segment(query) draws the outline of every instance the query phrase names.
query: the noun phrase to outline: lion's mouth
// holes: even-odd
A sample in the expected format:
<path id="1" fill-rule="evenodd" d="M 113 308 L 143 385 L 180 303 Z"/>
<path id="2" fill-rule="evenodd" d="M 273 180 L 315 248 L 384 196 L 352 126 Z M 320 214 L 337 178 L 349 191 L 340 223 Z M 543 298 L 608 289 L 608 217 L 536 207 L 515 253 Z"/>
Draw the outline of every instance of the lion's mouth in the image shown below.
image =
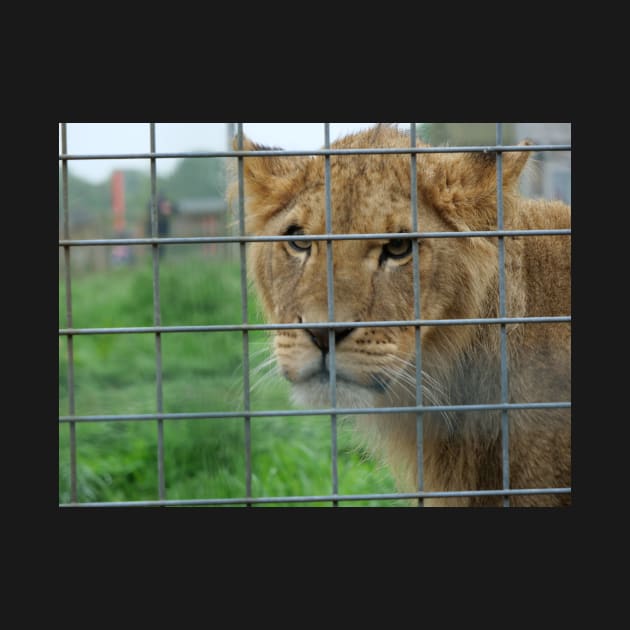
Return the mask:
<path id="1" fill-rule="evenodd" d="M 367 379 L 363 379 L 359 380 L 338 369 L 335 372 L 335 380 L 337 389 L 348 388 L 360 388 L 375 393 L 381 394 L 387 391 L 388 387 L 388 379 L 381 375 L 373 374 Z M 299 381 L 292 381 L 294 385 L 298 385 L 308 387 L 309 385 L 317 387 L 330 386 L 331 374 L 329 370 L 325 367 L 302 377 Z"/>
<path id="2" fill-rule="evenodd" d="M 319 373 L 305 380 L 292 384 L 292 395 L 294 402 L 300 406 L 304 406 L 316 408 L 327 408 L 332 407 L 349 408 L 376 407 L 381 398 L 379 390 L 356 382 L 343 377 L 337 377 L 336 382 L 334 401 L 331 394 L 330 381 L 326 374 Z"/>

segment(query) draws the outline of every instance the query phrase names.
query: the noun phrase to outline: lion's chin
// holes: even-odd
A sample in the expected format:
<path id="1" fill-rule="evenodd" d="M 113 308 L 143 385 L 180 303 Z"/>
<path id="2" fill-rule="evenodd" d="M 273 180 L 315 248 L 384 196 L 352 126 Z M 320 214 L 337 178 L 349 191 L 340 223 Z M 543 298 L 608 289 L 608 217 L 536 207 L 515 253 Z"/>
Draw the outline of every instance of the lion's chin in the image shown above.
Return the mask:
<path id="1" fill-rule="evenodd" d="M 310 407 L 319 409 L 332 407 L 329 381 L 317 378 L 313 378 L 304 382 L 292 384 L 292 399 L 295 404 L 302 407 Z M 336 390 L 336 407 L 343 408 L 352 408 L 375 407 L 379 406 L 379 394 L 377 390 L 344 380 L 338 380 Z"/>

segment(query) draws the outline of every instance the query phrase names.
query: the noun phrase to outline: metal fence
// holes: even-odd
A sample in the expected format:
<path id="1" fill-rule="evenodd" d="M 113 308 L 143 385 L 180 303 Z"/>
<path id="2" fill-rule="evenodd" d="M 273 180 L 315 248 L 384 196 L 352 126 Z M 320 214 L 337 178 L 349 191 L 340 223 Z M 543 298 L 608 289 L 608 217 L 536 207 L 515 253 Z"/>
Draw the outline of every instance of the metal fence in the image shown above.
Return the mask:
<path id="1" fill-rule="evenodd" d="M 571 316 L 527 317 L 506 317 L 505 238 L 544 235 L 571 235 L 571 229 L 504 230 L 502 152 L 507 151 L 571 151 L 571 144 L 502 145 L 502 123 L 496 123 L 496 145 L 485 146 L 416 147 L 416 125 L 410 122 L 410 146 L 406 148 L 330 149 L 330 123 L 324 123 L 324 149 L 310 151 L 280 150 L 243 151 L 243 123 L 237 123 L 237 151 L 162 153 L 156 151 L 154 123 L 150 123 L 150 153 L 73 155 L 67 151 L 67 123 L 61 123 L 61 151 L 63 215 L 63 238 L 58 241 L 64 253 L 66 326 L 58 331 L 67 341 L 69 414 L 58 418 L 69 427 L 71 503 L 62 503 L 59 507 L 92 507 L 238 505 L 330 502 L 335 508 L 341 501 L 417 499 L 421 507 L 425 498 L 501 496 L 505 507 L 509 506 L 510 496 L 532 494 L 567 494 L 572 488 L 511 489 L 509 481 L 509 410 L 568 408 L 571 401 L 528 403 L 508 403 L 507 325 L 570 322 Z M 328 322 L 285 324 L 249 324 L 246 267 L 246 243 L 272 241 L 321 240 L 327 243 L 327 274 Z M 78 246 L 151 245 L 153 261 L 153 325 L 141 327 L 74 328 L 72 314 L 71 250 Z M 159 269 L 160 265 L 159 246 L 196 243 L 238 243 L 240 252 L 241 324 L 163 326 L 161 321 Z M 414 294 L 414 320 L 336 322 L 334 308 L 333 263 L 333 242 L 338 240 L 412 238 Z M 156 372 L 156 412 L 147 414 L 75 415 L 73 340 L 77 335 L 152 334 L 155 340 Z M 68 194 L 68 161 L 98 159 L 149 159 L 151 184 L 151 238 L 71 239 Z M 249 360 L 249 331 L 317 328 L 329 330 L 331 408 L 301 410 L 289 409 L 254 411 L 250 408 Z M 243 157 L 323 155 L 325 164 L 326 233 L 321 235 L 246 236 L 245 228 Z M 488 237 L 498 237 L 499 299 L 499 318 L 422 320 L 420 316 L 421 292 L 418 259 L 418 239 Z M 192 158 L 225 157 L 238 159 L 238 235 L 162 238 L 157 236 L 156 163 L 160 158 Z M 355 408 L 337 407 L 336 399 L 335 330 L 344 328 L 414 326 L 416 357 L 416 405 L 403 407 Z M 216 332 L 240 331 L 242 335 L 243 381 L 243 409 L 233 412 L 165 413 L 163 403 L 162 334 Z M 157 422 L 158 500 L 103 502 L 78 502 L 76 423 L 120 422 Z M 166 498 L 164 454 L 164 422 L 188 419 L 206 419 L 228 418 L 244 420 L 245 478 L 246 497 L 170 500 Z M 412 231 L 404 233 L 332 234 L 332 217 L 330 157 L 334 155 L 355 155 L 359 154 L 408 154 L 410 158 Z M 329 494 L 305 496 L 252 496 L 251 418 L 329 415 L 331 424 L 331 490 Z M 502 462 L 502 489 L 447 492 L 425 492 L 423 476 L 423 413 L 428 412 L 501 410 Z M 338 471 L 337 419 L 341 415 L 402 413 L 416 413 L 418 477 L 416 492 L 339 494 Z M 420 326 L 468 325 L 472 324 L 498 325 L 500 329 L 501 400 L 500 404 L 425 405 L 423 401 Z M 467 153 L 496 153 L 497 195 L 497 229 L 488 231 L 450 232 L 422 232 L 418 224 L 416 174 L 416 155 L 423 153 Z"/>

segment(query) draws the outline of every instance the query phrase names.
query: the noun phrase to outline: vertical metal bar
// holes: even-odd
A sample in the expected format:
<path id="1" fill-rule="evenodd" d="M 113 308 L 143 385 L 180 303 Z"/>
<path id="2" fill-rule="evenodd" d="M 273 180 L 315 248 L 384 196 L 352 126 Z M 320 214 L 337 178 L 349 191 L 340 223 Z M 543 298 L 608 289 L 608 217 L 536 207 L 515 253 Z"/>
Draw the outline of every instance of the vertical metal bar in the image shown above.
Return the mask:
<path id="1" fill-rule="evenodd" d="M 500 328 L 500 371 L 501 403 L 508 403 L 508 375 L 507 352 L 507 338 L 506 323 L 501 323 Z M 501 413 L 502 459 L 502 475 L 503 489 L 509 489 L 510 485 L 509 478 L 509 433 L 508 410 L 504 409 Z M 499 317 L 506 317 L 506 290 L 505 257 L 505 244 L 503 236 L 498 236 L 499 278 Z M 502 152 L 498 150 L 496 160 L 497 184 L 497 230 L 504 230 L 503 185 L 503 160 Z M 496 123 L 496 144 L 500 146 L 503 142 L 502 123 Z M 503 499 L 503 507 L 510 507 L 509 495 L 505 495 Z"/>
<path id="2" fill-rule="evenodd" d="M 71 502 L 77 503 L 77 472 L 76 449 L 76 423 L 72 421 L 69 424 L 70 472 L 70 486 Z M 64 245 L 65 278 L 66 326 L 71 329 L 73 325 L 72 309 L 71 266 L 70 246 Z M 73 336 L 69 333 L 67 340 L 68 374 L 67 373 L 69 415 L 75 415 L 74 376 L 73 347 Z M 70 240 L 68 190 L 68 167 L 67 160 L 62 160 L 62 189 L 64 224 L 64 239 Z M 62 123 L 62 153 L 67 155 L 67 123 Z"/>
<path id="3" fill-rule="evenodd" d="M 419 411 L 416 415 L 417 478 L 418 491 L 423 491 L 424 486 L 423 467 L 423 448 L 423 413 Z M 421 319 L 420 298 L 419 249 L 417 239 L 412 239 L 413 270 L 414 312 L 415 319 Z M 410 180 L 412 231 L 418 232 L 417 181 L 417 154 L 410 154 L 411 165 Z M 416 405 L 423 405 L 422 377 L 422 356 L 420 327 L 415 325 L 416 380 Z M 410 147 L 416 147 L 416 125 L 413 121 L 410 125 Z M 423 498 L 418 498 L 418 507 L 424 507 Z"/>
<path id="4" fill-rule="evenodd" d="M 231 123 L 226 123 L 226 127 L 227 139 L 226 147 L 227 151 L 232 151 L 232 142 L 235 135 L 235 126 L 233 122 Z"/>
<path id="5" fill-rule="evenodd" d="M 159 244 L 155 243 L 152 247 L 153 261 L 153 319 L 155 327 L 161 325 L 160 289 L 159 274 Z M 160 501 L 166 498 L 165 485 L 163 419 L 157 419 L 158 445 L 158 493 Z M 162 358 L 161 333 L 156 331 L 155 336 L 156 360 L 156 405 L 158 414 L 163 412 Z M 159 236 L 158 225 L 156 190 L 156 158 L 152 156 L 150 173 L 151 179 L 151 234 L 154 238 Z M 155 136 L 155 123 L 150 123 L 150 153 L 156 153 Z"/>
<path id="6" fill-rule="evenodd" d="M 248 306 L 246 264 L 246 243 L 242 241 L 239 243 L 240 255 L 241 292 L 241 317 L 243 325 L 248 323 Z M 251 443 L 251 417 L 246 415 L 244 421 L 246 496 L 251 498 L 252 488 Z M 242 333 L 244 408 L 246 412 L 250 410 L 249 350 L 248 331 L 243 329 Z M 238 156 L 238 188 L 239 236 L 245 236 L 245 230 L 243 156 Z M 239 150 L 243 150 L 243 124 L 238 122 L 237 141 Z M 248 503 L 247 507 L 252 507 L 253 503 Z"/>
<path id="7" fill-rule="evenodd" d="M 326 240 L 327 262 L 327 288 L 328 322 L 335 322 L 334 301 L 334 275 L 332 240 Z M 331 406 L 334 410 L 337 405 L 336 388 L 336 352 L 335 343 L 336 339 L 335 330 L 329 328 L 328 332 L 329 338 L 329 379 Z M 337 432 L 337 414 L 331 414 L 331 450 L 332 472 L 332 494 L 338 494 L 338 455 Z M 330 155 L 325 155 L 325 229 L 327 234 L 332 234 L 331 172 L 330 167 Z M 330 148 L 330 123 L 324 123 L 325 145 L 326 150 Z M 338 507 L 338 501 L 333 501 L 333 507 Z"/>
<path id="8" fill-rule="evenodd" d="M 238 243 L 232 243 L 226 244 L 222 249 L 225 259 L 232 261 L 236 261 L 237 255 Z M 236 135 L 236 128 L 235 123 L 231 122 L 226 124 L 227 139 L 226 148 L 228 152 L 233 150 L 233 141 Z M 227 234 L 235 235 L 238 229 L 234 222 L 228 219 L 226 214 L 225 224 L 224 222 L 223 228 Z M 230 186 L 231 175 L 229 169 L 224 170 L 226 179 L 225 182 L 226 189 Z"/>

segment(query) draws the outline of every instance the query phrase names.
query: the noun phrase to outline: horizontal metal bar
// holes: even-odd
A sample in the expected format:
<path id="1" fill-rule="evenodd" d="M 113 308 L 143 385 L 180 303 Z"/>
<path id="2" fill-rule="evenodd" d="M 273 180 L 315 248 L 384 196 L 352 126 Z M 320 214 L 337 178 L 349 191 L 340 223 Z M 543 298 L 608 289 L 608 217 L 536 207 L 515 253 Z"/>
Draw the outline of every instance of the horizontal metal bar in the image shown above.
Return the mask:
<path id="1" fill-rule="evenodd" d="M 448 498 L 517 495 L 564 494 L 571 494 L 571 488 L 542 488 L 498 490 L 416 492 L 408 493 L 352 494 L 339 494 L 300 496 L 232 498 L 202 499 L 184 499 L 162 500 L 106 502 L 67 503 L 58 505 L 60 507 L 143 507 L 176 506 L 228 505 L 247 504 L 298 503 L 373 500 L 404 500 L 416 498 Z"/>
<path id="2" fill-rule="evenodd" d="M 170 245 L 183 244 L 261 242 L 347 240 L 365 240 L 409 238 L 427 239 L 432 238 L 504 237 L 571 235 L 571 229 L 541 229 L 537 230 L 497 230 L 457 232 L 414 232 L 358 234 L 354 233 L 342 234 L 293 235 L 225 236 L 142 238 L 136 238 L 122 239 L 118 238 L 102 239 L 59 239 L 59 247 L 78 246 L 95 246 L 110 245 L 114 246 L 147 245 Z"/>
<path id="3" fill-rule="evenodd" d="M 274 149 L 255 151 L 239 150 L 227 151 L 183 152 L 156 152 L 112 154 L 59 154 L 59 160 L 88 160 L 121 159 L 199 158 L 222 157 L 246 157 L 335 155 L 388 154 L 454 153 L 470 153 L 475 152 L 488 153 L 492 152 L 535 151 L 571 151 L 571 144 L 543 144 L 539 145 L 495 145 L 473 146 L 439 147 L 403 147 L 362 149 L 358 148 L 338 149 L 294 150 L 274 150 Z"/>
<path id="4" fill-rule="evenodd" d="M 232 332 L 297 329 L 340 329 L 370 327 L 444 326 L 455 325 L 479 325 L 567 323 L 571 322 L 571 316 L 550 316 L 546 317 L 515 317 L 493 318 L 440 319 L 394 320 L 345 322 L 317 322 L 274 324 L 242 324 L 208 325 L 127 327 L 73 328 L 59 329 L 59 336 L 108 334 L 139 334 L 172 333 L 223 332 Z"/>
<path id="5" fill-rule="evenodd" d="M 363 414 L 437 412 L 449 411 L 470 412 L 489 410 L 545 409 L 570 408 L 571 402 L 540 402 L 536 403 L 511 403 L 432 406 L 422 405 L 402 407 L 327 408 L 321 409 L 310 409 L 251 411 L 198 412 L 184 413 L 161 413 L 139 414 L 105 415 L 72 415 L 59 417 L 59 423 L 72 422 L 148 421 L 159 419 L 168 420 L 186 420 L 254 417 L 275 417 L 323 415 L 359 415 Z"/>

